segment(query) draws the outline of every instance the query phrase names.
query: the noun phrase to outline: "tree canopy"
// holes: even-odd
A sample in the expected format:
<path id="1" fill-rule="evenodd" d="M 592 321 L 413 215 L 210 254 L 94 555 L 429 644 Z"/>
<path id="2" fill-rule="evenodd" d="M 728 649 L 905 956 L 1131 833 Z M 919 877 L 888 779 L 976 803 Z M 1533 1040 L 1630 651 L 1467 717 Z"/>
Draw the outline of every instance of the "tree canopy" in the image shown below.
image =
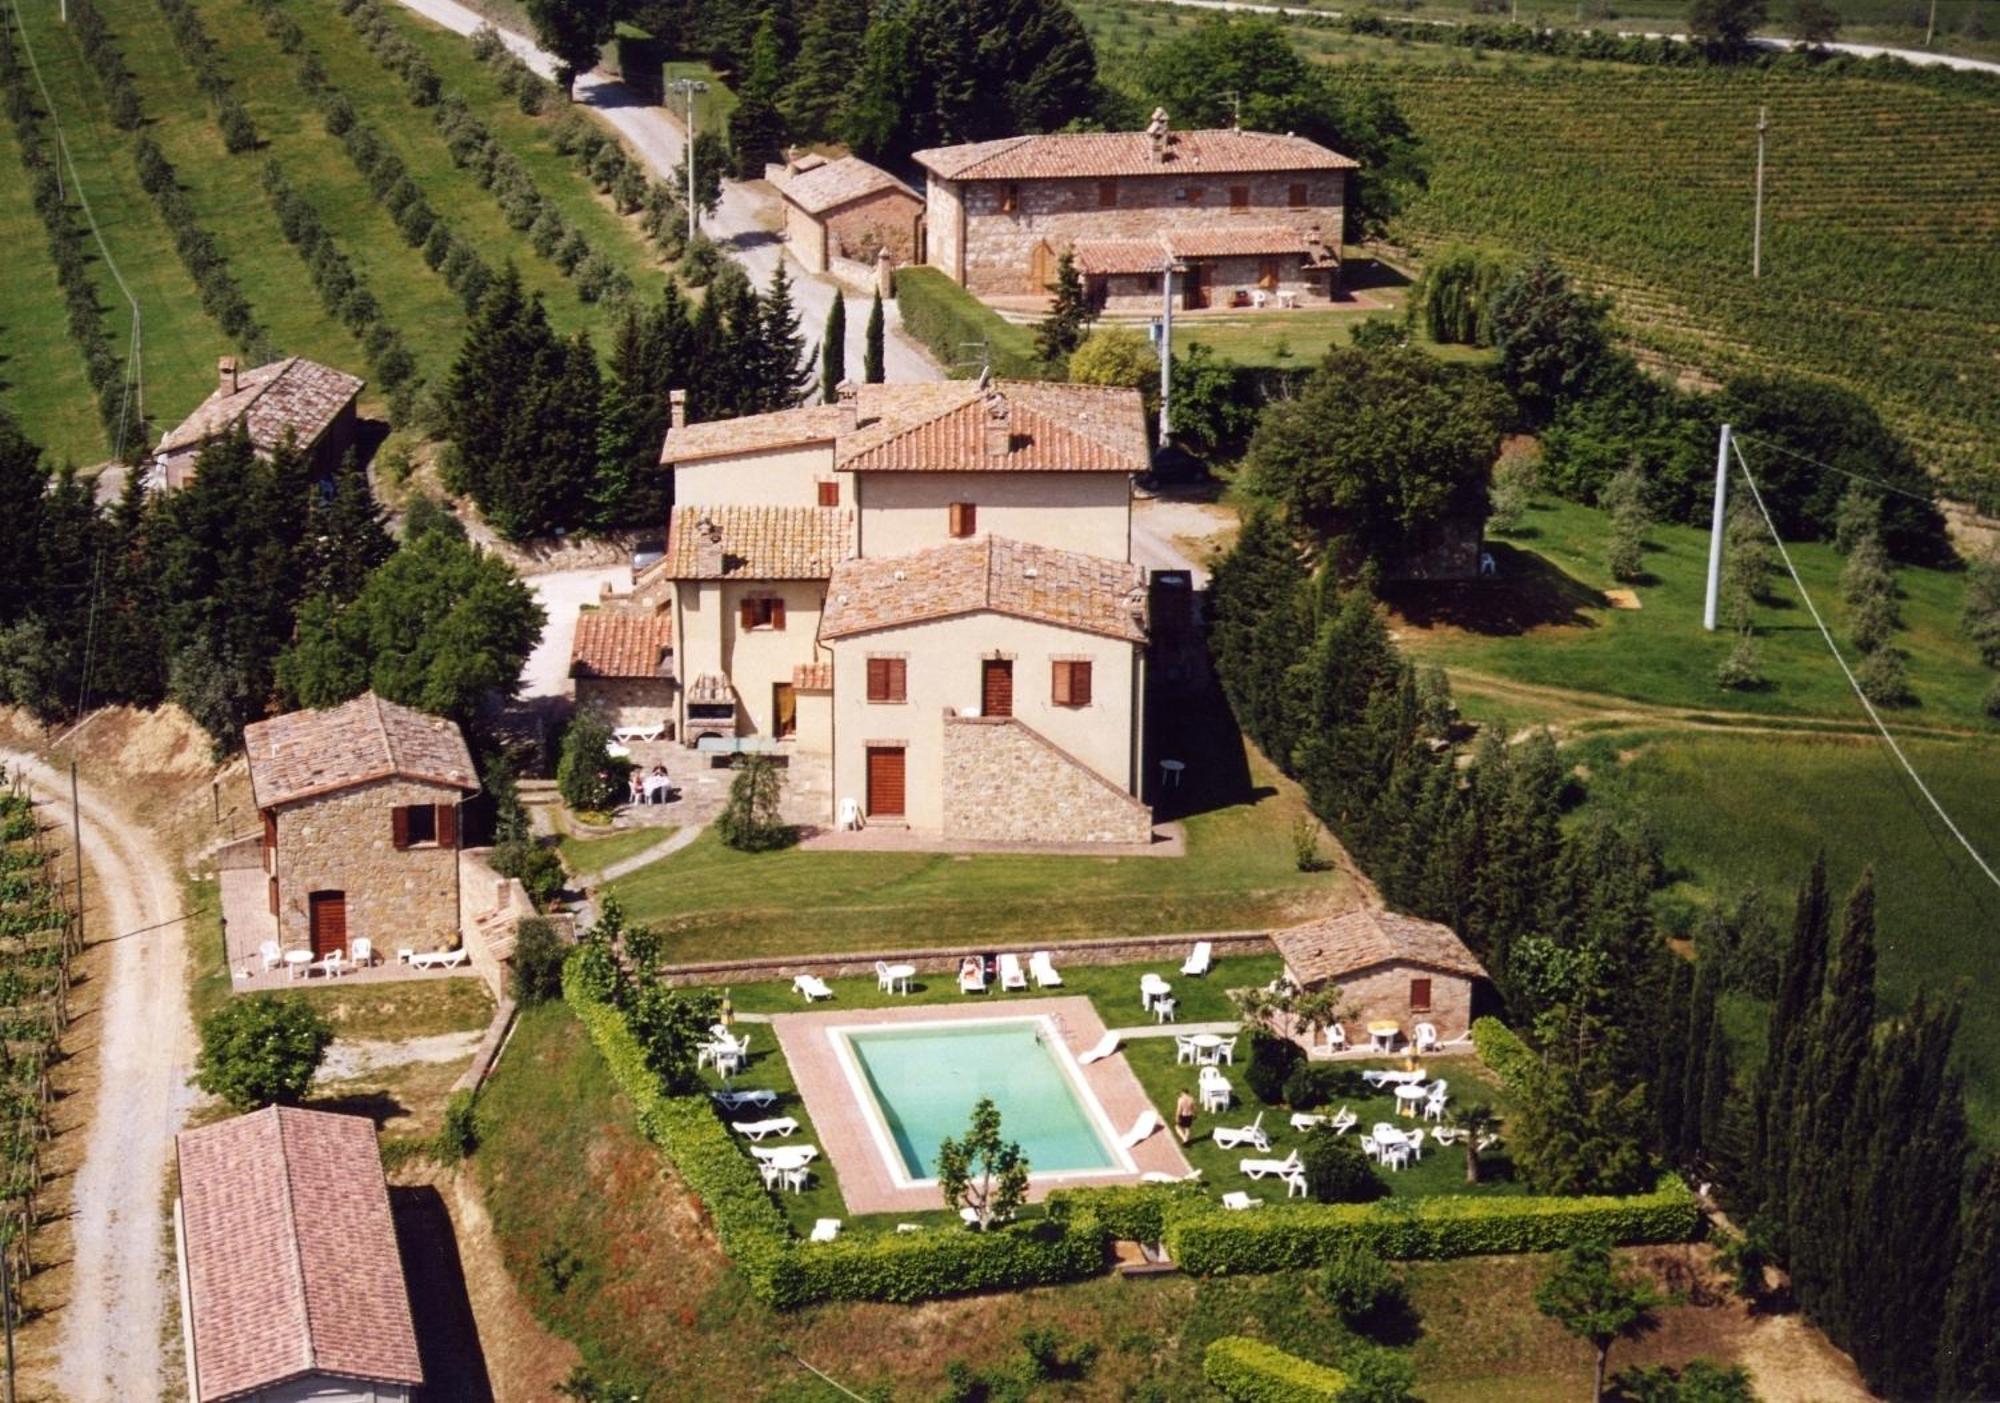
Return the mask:
<path id="1" fill-rule="evenodd" d="M 194 1080 L 201 1089 L 219 1097 L 235 1110 L 246 1111 L 273 1104 L 295 1105 L 303 1098 L 334 1035 L 330 1026 L 304 997 L 251 996 L 231 999 L 203 1020 Z"/>

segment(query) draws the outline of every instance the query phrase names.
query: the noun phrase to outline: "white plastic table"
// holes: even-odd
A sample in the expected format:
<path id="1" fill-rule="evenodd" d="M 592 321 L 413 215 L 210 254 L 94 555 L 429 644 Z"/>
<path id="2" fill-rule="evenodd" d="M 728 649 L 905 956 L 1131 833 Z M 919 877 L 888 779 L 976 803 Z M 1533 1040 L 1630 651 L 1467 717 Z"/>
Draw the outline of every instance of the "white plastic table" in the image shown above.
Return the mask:
<path id="1" fill-rule="evenodd" d="M 1150 1008 L 1156 998 L 1171 995 L 1171 984 L 1156 974 L 1148 973 L 1142 975 L 1140 985 L 1143 1008 Z"/>
<path id="2" fill-rule="evenodd" d="M 294 949 L 285 952 L 284 959 L 288 968 L 288 979 L 294 979 L 303 971 L 308 972 L 313 960 L 312 951 Z"/>
<path id="3" fill-rule="evenodd" d="M 1210 1033 L 1200 1033 L 1192 1036 L 1190 1040 L 1193 1046 L 1199 1051 L 1213 1051 L 1223 1046 L 1226 1040 L 1219 1035 Z"/>
<path id="4" fill-rule="evenodd" d="M 888 965 L 883 972 L 884 976 L 889 982 L 892 992 L 908 996 L 910 990 L 910 983 L 916 972 L 916 968 L 909 964 Z"/>
<path id="5" fill-rule="evenodd" d="M 1162 775 L 1162 787 L 1180 787 L 1182 776 L 1186 767 L 1184 762 L 1176 759 L 1164 759 L 1159 762 Z"/>
<path id="6" fill-rule="evenodd" d="M 1407 1116 L 1415 1114 L 1417 1105 L 1429 1097 L 1429 1088 L 1417 1083 L 1405 1083 L 1396 1086 L 1393 1093 L 1398 1105 L 1399 1114 Z"/>

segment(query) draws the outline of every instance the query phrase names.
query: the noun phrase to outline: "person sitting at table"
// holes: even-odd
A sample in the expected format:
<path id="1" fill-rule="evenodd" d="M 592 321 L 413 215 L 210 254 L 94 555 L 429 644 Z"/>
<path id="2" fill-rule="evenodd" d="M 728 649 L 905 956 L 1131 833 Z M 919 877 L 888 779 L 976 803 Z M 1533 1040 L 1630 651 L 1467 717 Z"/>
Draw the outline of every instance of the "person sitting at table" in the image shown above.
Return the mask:
<path id="1" fill-rule="evenodd" d="M 650 802 L 659 803 L 667 802 L 669 791 L 669 775 L 663 764 L 655 764 L 650 772 L 647 784 L 647 795 Z"/>
<path id="2" fill-rule="evenodd" d="M 628 773 L 629 802 L 634 805 L 644 803 L 646 799 L 642 774 L 636 767 Z"/>

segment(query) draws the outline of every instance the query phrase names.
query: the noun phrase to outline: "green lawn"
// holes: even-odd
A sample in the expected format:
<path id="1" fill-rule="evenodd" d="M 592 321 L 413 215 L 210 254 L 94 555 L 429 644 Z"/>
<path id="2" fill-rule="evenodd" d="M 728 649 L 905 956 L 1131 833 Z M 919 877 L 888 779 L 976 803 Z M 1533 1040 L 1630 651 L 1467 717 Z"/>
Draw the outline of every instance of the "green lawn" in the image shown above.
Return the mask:
<path id="1" fill-rule="evenodd" d="M 565 835 L 559 840 L 558 849 L 565 864 L 571 873 L 580 875 L 599 872 L 608 866 L 645 850 L 669 838 L 676 831 L 671 825 L 623 830 L 603 836 L 587 837 Z"/>
<path id="2" fill-rule="evenodd" d="M 1726 631 L 1709 634 L 1700 627 L 1709 536 L 1705 530 L 1661 524 L 1648 529 L 1647 580 L 1636 587 L 1640 609 L 1610 609 L 1600 593 L 1614 583 L 1604 564 L 1608 514 L 1551 497 L 1529 511 L 1524 532 L 1490 545 L 1501 569 L 1499 581 L 1393 592 L 1402 642 L 1413 659 L 1526 683 L 1668 706 L 1728 712 L 1825 717 L 1865 726 L 1865 717 L 1787 578 L 1776 587 L 1777 603 L 1758 607 L 1756 621 L 1766 687 L 1731 692 L 1716 685 L 1714 671 L 1733 643 Z M 1898 573 L 1905 627 L 1894 643 L 1906 653 L 1917 705 L 1889 713 L 1892 723 L 1993 732 L 1980 703 L 1993 678 L 1957 629 L 1963 575 L 1905 568 Z M 1838 591 L 1842 559 L 1829 545 L 1808 543 L 1789 547 L 1807 586 L 1851 662 L 1857 657 L 1846 638 L 1847 608 Z"/>

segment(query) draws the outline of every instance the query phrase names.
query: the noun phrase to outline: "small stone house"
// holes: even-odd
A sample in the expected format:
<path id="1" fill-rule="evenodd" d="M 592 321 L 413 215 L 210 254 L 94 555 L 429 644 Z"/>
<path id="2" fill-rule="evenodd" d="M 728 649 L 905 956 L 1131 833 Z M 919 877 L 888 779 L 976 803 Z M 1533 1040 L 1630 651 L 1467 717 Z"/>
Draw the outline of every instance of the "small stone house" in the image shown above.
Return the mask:
<path id="1" fill-rule="evenodd" d="M 663 727 L 664 740 L 675 736 L 677 683 L 672 638 L 672 616 L 664 608 L 609 603 L 580 613 L 573 638 L 569 674 L 574 683 L 576 707 L 597 710 L 612 727 Z"/>
<path id="2" fill-rule="evenodd" d="M 1325 302 L 1338 292 L 1347 176 L 1359 163 L 1303 137 L 1229 129 L 1175 132 L 1162 110 L 1143 132 L 1035 134 L 919 151 L 912 158 L 927 171 L 923 259 L 979 297 L 1041 295 L 1053 281 L 1060 255 L 1072 251 L 1092 302 L 1108 310 L 1157 310 L 1167 269 L 1173 269 L 1176 304 L 1186 310 L 1292 302 Z"/>
<path id="3" fill-rule="evenodd" d="M 366 1117 L 289 1107 L 273 1107 L 178 1134 L 176 1141 L 179 1188 L 173 1214 L 189 1403 L 249 1400 L 265 1403 L 411 1403 L 425 1382 L 400 1250 L 373 1123 Z"/>
<path id="4" fill-rule="evenodd" d="M 871 268 L 885 251 L 894 265 L 906 265 L 914 259 L 917 231 L 924 208 L 923 199 L 914 189 L 885 171 L 853 155 L 830 161 L 817 155 L 807 155 L 767 168 L 767 177 L 783 199 L 786 237 L 793 254 L 810 273 L 825 273 L 836 258 Z"/>
<path id="5" fill-rule="evenodd" d="M 218 362 L 218 387 L 187 419 L 164 435 L 153 457 L 150 480 L 157 489 L 177 490 L 192 480 L 195 461 L 203 447 L 241 424 L 259 456 L 269 457 L 289 438 L 307 456 L 319 477 L 330 478 L 355 441 L 356 402 L 365 382 L 344 372 L 297 356 L 248 370 L 239 370 L 235 356 L 224 356 Z"/>
<path id="6" fill-rule="evenodd" d="M 1434 1024 L 1442 1041 L 1465 1036 L 1472 1022 L 1475 987 L 1490 976 L 1454 932 L 1440 924 L 1380 909 L 1360 908 L 1275 932 L 1271 937 L 1293 982 L 1307 990 L 1331 982 L 1339 986 L 1354 1013 L 1347 1030 L 1350 1042 L 1366 1042 L 1365 1025 L 1375 1021 L 1395 1021 L 1407 1039 L 1417 1021 Z"/>
<path id="7" fill-rule="evenodd" d="M 277 919 L 279 943 L 287 948 L 309 948 L 316 959 L 365 935 L 379 956 L 392 957 L 395 949 L 450 949 L 458 943 L 460 899 L 458 855 L 461 805 L 480 790 L 469 751 L 456 724 L 367 694 L 334 708 L 290 713 L 245 727 L 244 740 L 252 789 L 262 822 L 261 849 L 271 911 Z"/>

